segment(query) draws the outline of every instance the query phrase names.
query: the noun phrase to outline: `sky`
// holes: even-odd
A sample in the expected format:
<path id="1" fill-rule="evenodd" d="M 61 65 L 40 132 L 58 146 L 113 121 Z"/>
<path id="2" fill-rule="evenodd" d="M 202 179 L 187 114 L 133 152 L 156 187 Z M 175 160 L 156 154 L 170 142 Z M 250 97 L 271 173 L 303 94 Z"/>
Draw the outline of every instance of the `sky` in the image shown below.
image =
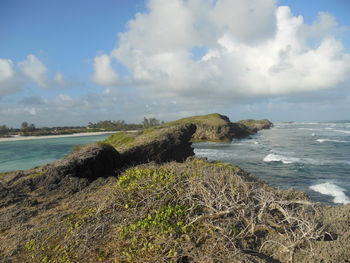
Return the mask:
<path id="1" fill-rule="evenodd" d="M 50 0 L 0 0 L 0 124 L 18 128 L 24 120 L 38 126 L 81 125 L 102 120 L 124 120 L 128 122 L 141 122 L 144 116 L 168 121 L 187 116 L 218 112 L 229 116 L 231 120 L 268 118 L 273 121 L 325 121 L 350 119 L 350 0 L 127 0 Z"/>

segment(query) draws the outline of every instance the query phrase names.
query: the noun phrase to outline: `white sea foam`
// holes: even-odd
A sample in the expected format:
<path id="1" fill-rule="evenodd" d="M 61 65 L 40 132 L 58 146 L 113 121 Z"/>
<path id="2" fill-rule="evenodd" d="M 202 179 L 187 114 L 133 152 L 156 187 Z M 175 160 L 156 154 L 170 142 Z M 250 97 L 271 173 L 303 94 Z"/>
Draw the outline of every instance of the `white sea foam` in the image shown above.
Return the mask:
<path id="1" fill-rule="evenodd" d="M 297 129 L 302 130 L 316 131 L 320 131 L 321 129 L 310 128 L 306 128 L 302 127 Z"/>
<path id="2" fill-rule="evenodd" d="M 312 133 L 311 136 L 315 136 L 315 133 Z"/>
<path id="3" fill-rule="evenodd" d="M 333 130 L 335 128 L 327 127 L 324 129 L 329 130 Z"/>
<path id="4" fill-rule="evenodd" d="M 350 200 L 348 196 L 346 196 L 345 192 L 346 190 L 333 183 L 329 182 L 325 182 L 327 183 L 318 184 L 310 186 L 309 188 L 314 191 L 321 193 L 321 194 L 330 196 L 334 197 L 333 202 L 335 203 L 339 203 L 346 204 L 350 203 Z"/>
<path id="5" fill-rule="evenodd" d="M 312 125 L 319 125 L 323 123 L 313 122 L 298 122 L 300 123 L 296 123 L 299 124 Z"/>
<path id="6" fill-rule="evenodd" d="M 350 143 L 350 141 L 339 140 L 325 139 L 317 139 L 316 141 L 320 143 L 329 142 L 346 143 Z"/>
<path id="7" fill-rule="evenodd" d="M 347 134 L 350 134 L 350 131 L 342 130 L 334 130 L 334 131 Z"/>
<path id="8" fill-rule="evenodd" d="M 293 163 L 300 162 L 300 160 L 299 158 L 283 156 L 284 155 L 273 154 L 269 154 L 262 160 L 265 162 L 282 162 L 284 164 L 289 164 Z"/>

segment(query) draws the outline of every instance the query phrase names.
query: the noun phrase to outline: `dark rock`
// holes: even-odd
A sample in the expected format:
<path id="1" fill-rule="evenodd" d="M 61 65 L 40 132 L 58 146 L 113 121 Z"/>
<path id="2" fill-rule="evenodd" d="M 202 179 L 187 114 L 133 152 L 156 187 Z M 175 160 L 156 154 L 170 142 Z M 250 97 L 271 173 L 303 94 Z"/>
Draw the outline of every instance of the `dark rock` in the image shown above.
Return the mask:
<path id="1" fill-rule="evenodd" d="M 157 162 L 180 161 L 185 161 L 187 157 L 195 155 L 190 141 L 192 136 L 196 130 L 196 126 L 192 124 L 188 124 L 186 125 L 178 126 L 157 130 L 149 140 L 145 139 L 137 142 L 137 144 L 121 153 L 123 162 L 124 164 L 129 165 L 151 162 L 152 161 Z"/>
<path id="2" fill-rule="evenodd" d="M 74 177 L 85 178 L 89 180 L 93 180 L 99 177 L 106 177 L 114 175 L 116 170 L 121 167 L 120 154 L 116 151 L 114 147 L 107 145 L 101 145 L 91 144 L 83 147 L 77 151 L 72 153 L 62 160 L 56 162 L 49 166 L 46 172 L 51 178 L 51 183 L 53 184 L 59 182 L 60 177 L 68 175 Z"/>

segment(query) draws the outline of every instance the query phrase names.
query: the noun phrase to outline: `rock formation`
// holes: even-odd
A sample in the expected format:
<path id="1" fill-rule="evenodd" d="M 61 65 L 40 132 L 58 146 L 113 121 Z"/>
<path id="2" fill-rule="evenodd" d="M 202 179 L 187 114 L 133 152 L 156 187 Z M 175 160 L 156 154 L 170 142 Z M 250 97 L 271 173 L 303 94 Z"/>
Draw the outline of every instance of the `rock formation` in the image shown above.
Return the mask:
<path id="1" fill-rule="evenodd" d="M 350 206 L 324 207 L 309 201 L 306 194 L 292 190 L 282 190 L 271 187 L 238 167 L 223 162 L 208 162 L 203 159 L 192 157 L 191 140 L 229 141 L 233 138 L 239 138 L 247 136 L 272 125 L 269 121 L 241 121 L 233 124 L 224 115 L 212 115 L 203 119 L 196 117 L 133 134 L 118 133 L 102 143 L 85 146 L 74 151 L 64 159 L 47 165 L 28 170 L 0 174 L 0 262 L 131 262 L 135 263 L 166 262 L 190 263 L 203 262 L 254 262 L 261 263 L 276 262 L 282 263 L 331 262 L 344 263 L 349 262 L 350 238 Z M 115 146 L 104 144 L 108 142 Z"/>
<path id="2" fill-rule="evenodd" d="M 156 130 L 149 134 L 145 134 L 137 137 L 133 143 L 126 149 L 121 152 L 123 163 L 127 165 L 131 165 L 143 163 L 147 163 L 152 161 L 160 163 L 160 162 L 177 161 L 183 161 L 187 159 L 187 157 L 194 155 L 190 140 L 196 130 L 196 126 L 192 124 L 189 124 Z"/>

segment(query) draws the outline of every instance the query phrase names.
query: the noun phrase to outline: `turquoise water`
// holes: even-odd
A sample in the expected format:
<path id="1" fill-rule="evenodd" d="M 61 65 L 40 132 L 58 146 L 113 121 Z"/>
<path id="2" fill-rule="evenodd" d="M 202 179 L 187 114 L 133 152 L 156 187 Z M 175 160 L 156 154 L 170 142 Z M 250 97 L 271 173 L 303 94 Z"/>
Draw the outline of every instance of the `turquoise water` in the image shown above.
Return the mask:
<path id="1" fill-rule="evenodd" d="M 277 123 L 274 128 L 262 131 L 248 139 L 236 140 L 232 143 L 197 143 L 193 145 L 196 155 L 206 157 L 210 160 L 220 160 L 236 164 L 265 181 L 274 186 L 282 188 L 288 188 L 292 187 L 299 190 L 306 191 L 313 200 L 328 204 L 341 203 L 350 203 L 350 122 L 336 123 Z M 96 142 L 105 138 L 110 135 L 100 135 L 96 136 L 87 136 L 5 142 L 0 142 L 0 173 L 13 170 L 27 169 L 60 159 L 70 152 L 73 146 Z"/>
<path id="2" fill-rule="evenodd" d="M 105 135 L 70 137 L 27 140 L 4 142 L 0 142 L 0 172 L 5 172 L 15 170 L 20 170 L 32 168 L 36 166 L 45 164 L 62 158 L 69 153 L 74 145 L 81 145 L 91 143 L 102 140 L 111 135 L 106 133 Z"/>
<path id="3" fill-rule="evenodd" d="M 210 143 L 200 143 L 194 144 L 196 155 L 206 157 L 210 160 L 221 160 L 235 164 L 241 167 L 274 186 L 282 188 L 288 188 L 292 187 L 299 190 L 306 191 L 313 200 L 328 204 L 341 203 L 350 203 L 350 122 L 330 122 L 328 123 L 277 123 L 274 128 L 262 131 L 248 139 L 237 140 L 230 144 Z"/>

